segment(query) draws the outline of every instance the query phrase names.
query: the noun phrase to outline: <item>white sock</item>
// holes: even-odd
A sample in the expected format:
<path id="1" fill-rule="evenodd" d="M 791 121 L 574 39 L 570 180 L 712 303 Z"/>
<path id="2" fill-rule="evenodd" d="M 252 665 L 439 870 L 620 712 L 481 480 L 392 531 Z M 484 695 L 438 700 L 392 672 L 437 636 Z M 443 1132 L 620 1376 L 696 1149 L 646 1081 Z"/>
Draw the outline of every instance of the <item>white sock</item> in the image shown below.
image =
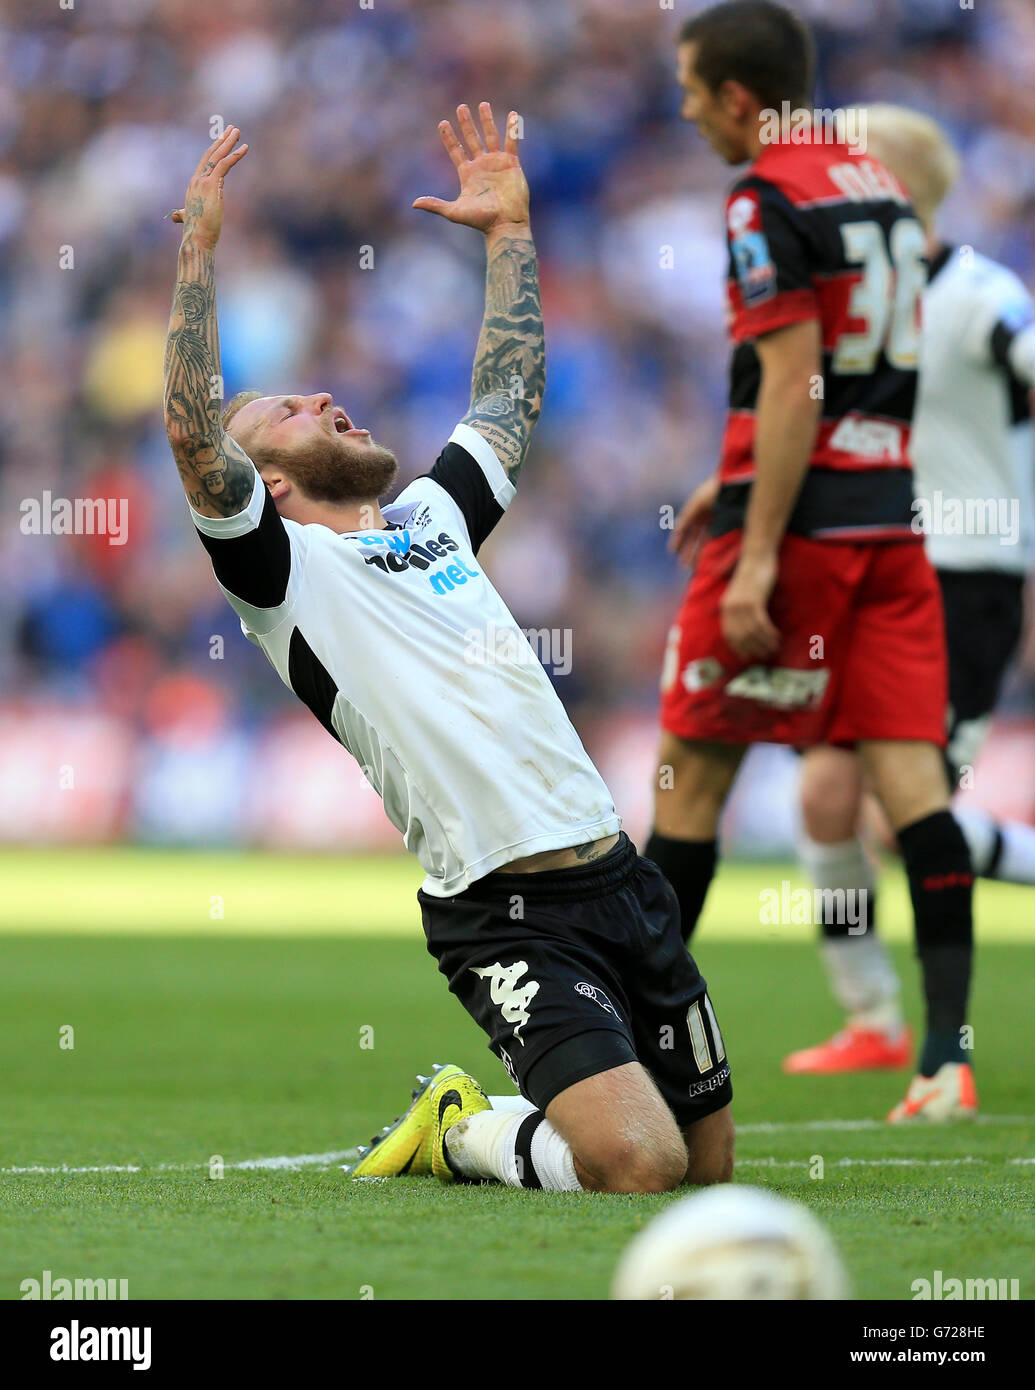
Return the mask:
<path id="1" fill-rule="evenodd" d="M 509 1114 L 526 1113 L 536 1108 L 533 1103 L 520 1094 L 500 1096 L 488 1096 L 494 1112 Z"/>
<path id="2" fill-rule="evenodd" d="M 978 807 L 953 807 L 953 813 L 968 844 L 974 869 L 976 875 L 1002 881 L 1028 885 L 1035 884 L 1035 828 L 1020 822 L 997 822 L 989 813 Z M 992 864 L 997 845 L 1001 845 L 999 856 L 993 869 Z"/>
<path id="3" fill-rule="evenodd" d="M 820 843 L 802 833 L 798 845 L 799 859 L 815 887 L 822 890 L 863 891 L 870 897 L 875 892 L 875 878 L 874 867 L 860 837 L 856 836 L 842 842 Z"/>
<path id="4" fill-rule="evenodd" d="M 1035 828 L 1021 822 L 1009 821 L 999 823 L 999 830 L 1002 837 L 1002 850 L 993 875 L 995 879 L 1016 884 L 1035 885 Z"/>
<path id="5" fill-rule="evenodd" d="M 905 1023 L 899 1002 L 896 998 L 868 1009 L 858 1010 L 848 1015 L 847 1023 L 851 1026 L 885 1034 L 889 1041 L 898 1041 L 902 1036 L 905 1029 Z"/>
<path id="6" fill-rule="evenodd" d="M 900 985 L 896 970 L 884 943 L 872 931 L 862 935 L 839 938 L 824 937 L 819 945 L 833 992 L 854 1025 L 897 1034 L 904 1025 L 898 997 Z"/>
<path id="7" fill-rule="evenodd" d="M 998 840 L 998 828 L 993 818 L 981 808 L 972 806 L 962 807 L 953 806 L 952 812 L 963 834 L 968 846 L 975 875 L 985 876 L 995 851 Z"/>
<path id="8" fill-rule="evenodd" d="M 508 1186 L 543 1189 L 549 1191 L 582 1191 L 576 1174 L 571 1149 L 540 1111 L 527 1109 L 519 1113 L 500 1112 L 494 1109 L 476 1114 L 453 1125 L 447 1133 L 445 1142 L 451 1162 L 465 1177 L 500 1182 Z"/>
<path id="9" fill-rule="evenodd" d="M 899 1001 L 899 980 L 887 948 L 872 931 L 839 937 L 823 936 L 820 947 L 833 993 L 853 1025 L 895 1034 L 901 1032 L 904 1022 Z M 799 844 L 799 856 L 815 887 L 824 890 L 843 890 L 847 898 L 848 891 L 864 892 L 870 900 L 875 890 L 874 866 L 858 835 L 845 841 L 823 844 L 803 835 Z"/>

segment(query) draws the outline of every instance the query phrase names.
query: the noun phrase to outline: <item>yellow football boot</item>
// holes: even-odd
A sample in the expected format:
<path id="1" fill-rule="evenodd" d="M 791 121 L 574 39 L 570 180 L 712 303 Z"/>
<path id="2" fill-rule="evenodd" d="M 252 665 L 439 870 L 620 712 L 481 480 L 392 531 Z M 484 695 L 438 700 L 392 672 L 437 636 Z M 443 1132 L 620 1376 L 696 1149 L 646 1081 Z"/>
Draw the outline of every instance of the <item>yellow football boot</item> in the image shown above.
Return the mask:
<path id="1" fill-rule="evenodd" d="M 453 1126 L 491 1108 L 489 1099 L 473 1077 L 455 1067 L 450 1075 L 445 1075 L 445 1070 L 436 1074 L 429 1089 L 428 1096 L 432 1114 L 431 1170 L 435 1177 L 446 1183 L 465 1180 L 452 1164 L 445 1146 L 446 1136 Z"/>
<path id="2" fill-rule="evenodd" d="M 359 1146 L 359 1158 L 353 1164 L 343 1165 L 343 1172 L 349 1178 L 382 1178 L 398 1176 L 427 1176 L 433 1172 L 432 1153 L 439 1118 L 432 1099 L 433 1089 L 457 1076 L 469 1080 L 458 1066 L 434 1064 L 430 1077 L 417 1076 L 418 1086 L 412 1093 L 412 1101 L 405 1113 L 372 1139 L 369 1147 Z"/>

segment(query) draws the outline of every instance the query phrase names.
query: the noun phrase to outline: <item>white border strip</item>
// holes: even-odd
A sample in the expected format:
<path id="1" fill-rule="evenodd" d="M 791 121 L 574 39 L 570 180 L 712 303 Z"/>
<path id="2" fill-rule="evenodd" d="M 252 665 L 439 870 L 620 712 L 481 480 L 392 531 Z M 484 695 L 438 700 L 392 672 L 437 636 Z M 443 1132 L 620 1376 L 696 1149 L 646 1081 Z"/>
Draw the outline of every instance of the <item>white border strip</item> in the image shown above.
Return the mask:
<path id="1" fill-rule="evenodd" d="M 458 444 L 478 462 L 495 500 L 502 509 L 506 511 L 515 494 L 516 488 L 507 475 L 499 458 L 489 441 L 472 427 L 461 422 L 456 425 L 449 441 Z"/>
<path id="2" fill-rule="evenodd" d="M 253 464 L 253 484 L 247 505 L 239 511 L 229 516 L 211 517 L 198 512 L 187 502 L 193 522 L 200 531 L 213 538 L 233 538 L 247 534 L 258 527 L 265 504 L 266 490 Z"/>

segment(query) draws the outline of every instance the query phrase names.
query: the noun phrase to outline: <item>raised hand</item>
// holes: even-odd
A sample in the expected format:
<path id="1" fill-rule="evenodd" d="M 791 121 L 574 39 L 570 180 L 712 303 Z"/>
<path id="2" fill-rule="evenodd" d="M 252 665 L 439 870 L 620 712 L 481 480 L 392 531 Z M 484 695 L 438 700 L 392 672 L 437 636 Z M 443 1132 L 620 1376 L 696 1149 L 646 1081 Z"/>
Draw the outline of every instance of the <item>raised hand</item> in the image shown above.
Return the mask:
<path id="1" fill-rule="evenodd" d="M 230 126 L 206 151 L 188 185 L 184 207 L 171 213 L 172 221 L 184 224 L 187 231 L 197 240 L 211 247 L 217 243 L 222 228 L 223 214 L 223 183 L 227 172 L 244 157 L 249 148 L 247 144 L 234 148 L 240 137 L 240 129 Z"/>
<path id="2" fill-rule="evenodd" d="M 489 102 L 478 105 L 482 128 L 481 137 L 468 105 L 457 107 L 457 120 L 463 141 L 456 134 L 450 121 L 444 119 L 439 125 L 439 133 L 459 176 L 461 192 L 452 202 L 429 196 L 417 198 L 412 206 L 444 217 L 448 220 L 475 228 L 485 233 L 504 227 L 528 226 L 529 217 L 529 191 L 518 157 L 517 127 L 518 119 L 516 112 L 509 113 L 505 142 L 502 147 Z"/>

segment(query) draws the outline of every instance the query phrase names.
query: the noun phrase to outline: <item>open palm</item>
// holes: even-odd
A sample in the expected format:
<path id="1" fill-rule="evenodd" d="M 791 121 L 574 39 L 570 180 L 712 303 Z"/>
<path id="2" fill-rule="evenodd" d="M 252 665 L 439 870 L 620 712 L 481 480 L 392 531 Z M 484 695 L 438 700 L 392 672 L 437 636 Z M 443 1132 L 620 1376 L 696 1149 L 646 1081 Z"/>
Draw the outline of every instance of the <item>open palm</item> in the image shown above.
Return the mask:
<path id="1" fill-rule="evenodd" d="M 458 172 L 460 183 L 459 196 L 451 202 L 429 196 L 416 199 L 412 206 L 442 216 L 453 222 L 469 226 L 486 233 L 499 225 L 527 223 L 529 215 L 529 192 L 517 153 L 517 115 L 512 111 L 508 117 L 506 139 L 502 146 L 489 103 L 483 102 L 478 106 L 484 135 L 480 136 L 469 106 L 462 105 L 457 108 L 457 118 L 463 140 L 459 139 L 448 119 L 439 123 L 439 131 L 444 145 Z"/>

